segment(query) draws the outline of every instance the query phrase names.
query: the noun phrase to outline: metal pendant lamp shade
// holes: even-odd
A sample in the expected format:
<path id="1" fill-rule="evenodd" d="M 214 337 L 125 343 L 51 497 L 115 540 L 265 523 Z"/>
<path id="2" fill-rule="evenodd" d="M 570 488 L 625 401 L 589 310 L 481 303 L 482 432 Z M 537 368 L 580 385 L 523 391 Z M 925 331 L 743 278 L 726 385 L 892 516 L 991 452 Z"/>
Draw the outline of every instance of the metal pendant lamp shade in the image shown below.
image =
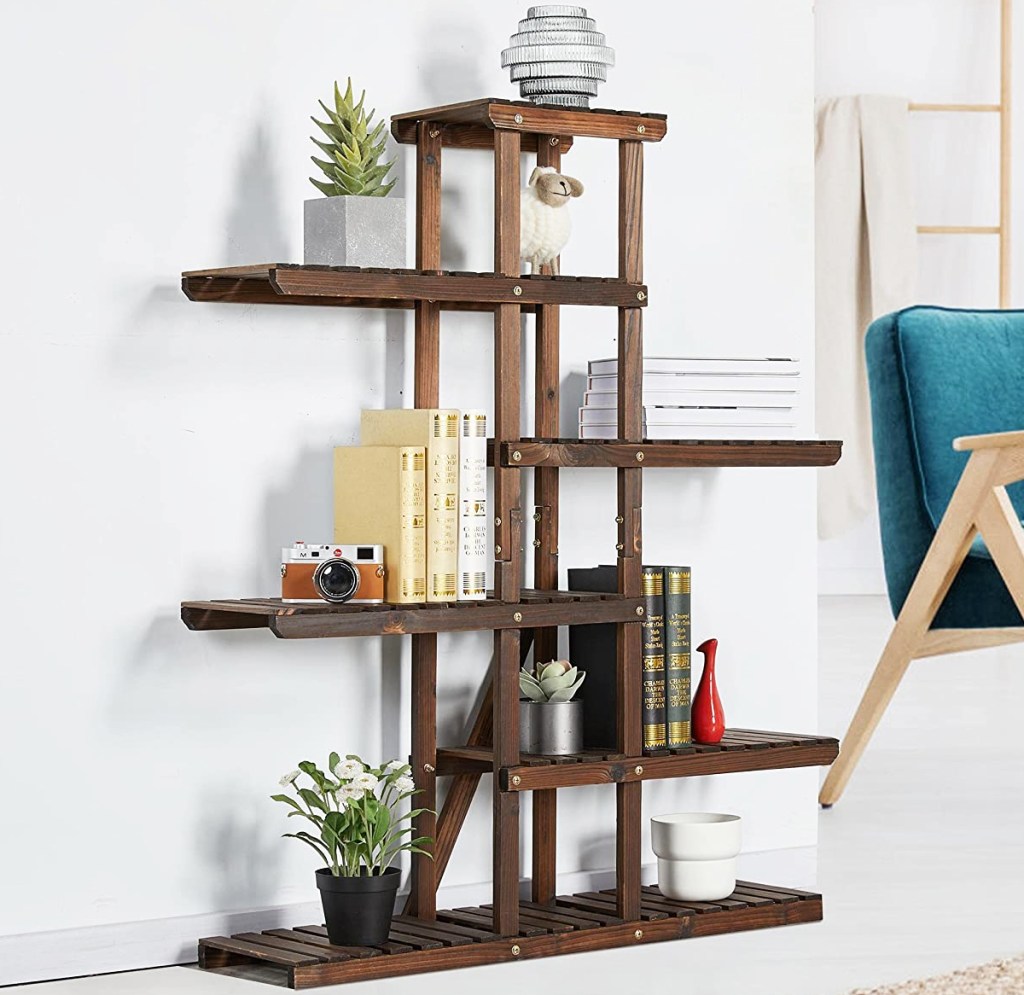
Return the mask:
<path id="1" fill-rule="evenodd" d="M 596 96 L 599 84 L 606 81 L 609 67 L 614 65 L 614 50 L 606 45 L 605 36 L 596 30 L 596 22 L 588 16 L 585 7 L 565 5 L 543 5 L 528 8 L 526 19 L 520 20 L 518 32 L 511 36 L 509 47 L 502 52 L 502 67 L 510 70 L 511 82 L 518 83 L 522 98 L 540 104 L 577 108 L 589 108 L 590 97 Z"/>

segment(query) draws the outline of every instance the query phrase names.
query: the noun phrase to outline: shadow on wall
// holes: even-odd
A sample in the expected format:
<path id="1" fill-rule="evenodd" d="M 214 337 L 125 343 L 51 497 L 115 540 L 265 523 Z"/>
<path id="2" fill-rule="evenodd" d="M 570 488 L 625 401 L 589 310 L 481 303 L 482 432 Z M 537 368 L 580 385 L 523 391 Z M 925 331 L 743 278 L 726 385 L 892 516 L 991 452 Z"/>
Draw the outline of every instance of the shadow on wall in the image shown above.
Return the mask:
<path id="1" fill-rule="evenodd" d="M 225 220 L 224 265 L 242 265 L 265 262 L 290 261 L 293 257 L 280 208 L 279 183 L 273 161 L 274 153 L 267 130 L 261 122 L 256 122 L 250 133 L 250 139 L 239 156 L 235 182 L 231 185 L 236 197 Z"/>
<path id="2" fill-rule="evenodd" d="M 426 106 L 439 106 L 486 93 L 489 89 L 481 75 L 479 65 L 479 53 L 486 48 L 479 33 L 473 26 L 455 18 L 438 18 L 432 10 L 429 19 L 425 17 L 421 24 L 423 34 L 431 39 L 430 50 L 420 66 L 419 85 L 426 98 Z M 468 254 L 467 246 L 458 233 L 473 230 L 474 216 L 464 190 L 442 187 L 442 264 L 445 269 L 466 269 Z"/>

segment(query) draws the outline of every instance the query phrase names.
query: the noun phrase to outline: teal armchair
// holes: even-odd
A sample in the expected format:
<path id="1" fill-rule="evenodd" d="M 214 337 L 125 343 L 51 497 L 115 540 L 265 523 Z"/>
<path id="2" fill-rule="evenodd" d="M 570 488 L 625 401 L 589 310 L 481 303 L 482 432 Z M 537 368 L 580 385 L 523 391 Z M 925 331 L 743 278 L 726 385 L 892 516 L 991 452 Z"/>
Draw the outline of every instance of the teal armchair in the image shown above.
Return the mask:
<path id="1" fill-rule="evenodd" d="M 866 351 L 879 512 L 887 588 L 896 623 L 821 792 L 819 801 L 827 808 L 839 798 L 912 659 L 1024 640 L 1024 483 L 1024 311 L 966 311 L 917 306 L 880 319 L 867 330 Z"/>

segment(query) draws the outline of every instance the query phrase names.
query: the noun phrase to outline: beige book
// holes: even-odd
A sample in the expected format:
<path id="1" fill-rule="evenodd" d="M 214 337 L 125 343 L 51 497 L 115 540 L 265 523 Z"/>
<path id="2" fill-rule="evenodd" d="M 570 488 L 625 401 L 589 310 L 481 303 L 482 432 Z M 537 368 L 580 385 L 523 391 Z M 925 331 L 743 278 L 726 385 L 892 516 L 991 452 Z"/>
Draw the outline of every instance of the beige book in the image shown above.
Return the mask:
<path id="1" fill-rule="evenodd" d="M 363 410 L 361 421 L 361 440 L 364 445 L 419 446 L 425 450 L 426 462 L 425 496 L 426 500 L 426 600 L 431 603 L 457 600 L 457 584 L 459 537 L 459 411 L 451 409 L 424 409 Z"/>
<path id="2" fill-rule="evenodd" d="M 360 446 L 334 448 L 334 542 L 341 544 L 380 544 L 384 546 L 386 602 L 398 604 L 419 603 L 426 601 L 425 454 L 422 446 Z"/>

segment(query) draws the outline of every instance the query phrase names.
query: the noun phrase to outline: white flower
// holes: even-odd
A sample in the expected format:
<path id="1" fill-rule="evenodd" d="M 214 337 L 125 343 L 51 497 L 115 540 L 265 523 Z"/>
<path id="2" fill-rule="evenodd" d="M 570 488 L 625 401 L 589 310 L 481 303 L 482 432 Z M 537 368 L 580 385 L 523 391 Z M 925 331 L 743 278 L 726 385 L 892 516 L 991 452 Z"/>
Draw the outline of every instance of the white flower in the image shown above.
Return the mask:
<path id="1" fill-rule="evenodd" d="M 408 765 L 400 760 L 396 759 L 389 761 L 385 768 L 386 771 L 392 772 L 406 769 Z"/>
<path id="2" fill-rule="evenodd" d="M 404 793 L 413 791 L 415 787 L 415 783 L 412 777 L 408 776 L 403 776 L 396 779 L 395 784 L 396 789 L 401 793 Z"/>
<path id="3" fill-rule="evenodd" d="M 278 784 L 282 787 L 287 787 L 293 785 L 296 780 L 301 776 L 301 771 L 297 770 L 294 770 L 289 773 L 281 777 Z"/>
<path id="4" fill-rule="evenodd" d="M 349 780 L 363 773 L 364 769 L 363 764 L 356 760 L 342 759 L 333 769 L 334 775 L 340 780 Z"/>
<path id="5" fill-rule="evenodd" d="M 378 780 L 376 776 L 368 772 L 363 772 L 354 777 L 352 781 L 352 787 L 366 791 L 372 791 L 378 786 Z"/>
<path id="6" fill-rule="evenodd" d="M 357 800 L 363 797 L 364 792 L 360 789 L 352 786 L 344 786 L 337 790 L 338 799 L 347 806 L 349 802 Z"/>

